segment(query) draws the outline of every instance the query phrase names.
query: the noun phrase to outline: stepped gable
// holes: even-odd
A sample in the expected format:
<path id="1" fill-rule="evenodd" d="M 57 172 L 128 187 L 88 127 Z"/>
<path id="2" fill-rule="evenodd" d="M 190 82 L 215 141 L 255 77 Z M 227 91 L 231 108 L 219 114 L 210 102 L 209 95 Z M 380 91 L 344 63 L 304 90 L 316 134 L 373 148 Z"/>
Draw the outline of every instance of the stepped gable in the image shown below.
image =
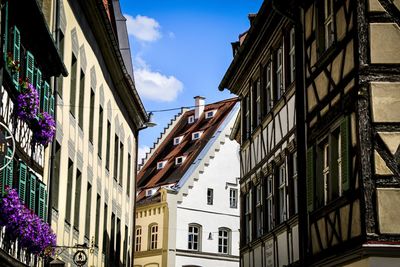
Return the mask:
<path id="1" fill-rule="evenodd" d="M 237 102 L 239 98 L 233 98 L 206 105 L 199 118 L 192 123 L 188 123 L 188 118 L 195 115 L 195 110 L 190 110 L 184 113 L 178 122 L 165 139 L 158 147 L 147 161 L 138 174 L 137 179 L 137 187 L 140 191 L 137 197 L 137 202 L 146 198 L 145 189 L 178 183 L 193 162 L 215 133 L 218 128 L 227 116 Z M 196 140 L 192 140 L 192 134 L 199 131 L 203 131 L 201 137 Z M 207 111 L 217 110 L 215 114 L 212 118 L 204 118 Z M 175 159 L 181 156 L 186 157 L 181 165 L 175 165 Z M 174 137 L 184 136 L 179 145 L 173 145 Z M 157 162 L 167 161 L 162 169 L 157 169 Z"/>

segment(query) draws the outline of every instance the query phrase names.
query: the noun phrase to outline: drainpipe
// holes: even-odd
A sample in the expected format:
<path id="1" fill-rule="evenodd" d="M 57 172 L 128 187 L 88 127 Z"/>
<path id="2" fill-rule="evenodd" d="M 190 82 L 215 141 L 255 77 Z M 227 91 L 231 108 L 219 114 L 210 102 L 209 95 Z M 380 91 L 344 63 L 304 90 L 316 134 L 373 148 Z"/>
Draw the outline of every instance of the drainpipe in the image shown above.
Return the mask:
<path id="1" fill-rule="evenodd" d="M 51 227 L 52 215 L 52 196 L 53 192 L 52 187 L 52 180 L 54 173 L 54 161 L 56 150 L 56 135 L 55 135 L 51 146 L 50 157 L 49 173 L 48 180 L 48 199 L 47 222 Z M 59 48 L 59 33 L 60 23 L 59 19 L 60 13 L 60 0 L 55 0 L 55 28 L 54 32 L 55 36 L 56 47 Z M 57 105 L 58 85 L 57 78 L 53 78 L 53 85 L 54 107 L 54 115 L 55 122 L 57 117 Z"/>
<path id="2" fill-rule="evenodd" d="M 290 15 L 287 11 L 279 9 L 279 8 L 276 4 L 276 0 L 272 0 L 272 8 L 279 14 L 285 17 L 293 23 L 295 28 L 295 66 L 296 70 L 295 83 L 296 122 L 297 164 L 299 181 L 298 186 L 298 199 L 299 211 L 298 215 L 299 227 L 299 256 L 300 266 L 307 266 L 308 244 L 309 229 L 308 228 L 307 199 L 306 172 L 306 166 L 304 163 L 304 159 L 306 159 L 307 143 L 306 113 L 305 106 L 306 105 L 305 98 L 304 62 L 304 35 L 302 22 L 304 17 L 304 12 L 300 5 L 295 2 L 294 13 Z"/>

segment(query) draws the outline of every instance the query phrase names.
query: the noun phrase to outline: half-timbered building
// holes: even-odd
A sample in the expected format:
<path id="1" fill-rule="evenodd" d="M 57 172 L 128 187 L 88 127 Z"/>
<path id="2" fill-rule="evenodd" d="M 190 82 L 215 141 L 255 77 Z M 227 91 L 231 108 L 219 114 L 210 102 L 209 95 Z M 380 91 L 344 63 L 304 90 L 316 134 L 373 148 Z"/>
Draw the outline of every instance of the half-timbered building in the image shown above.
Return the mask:
<path id="1" fill-rule="evenodd" d="M 251 28 L 233 45 L 235 57 L 220 85 L 220 89 L 228 89 L 241 97 L 241 116 L 231 136 L 241 142 L 241 186 L 243 195 L 241 217 L 241 261 L 243 266 L 287 266 L 298 264 L 302 266 L 398 266 L 399 257 L 399 213 L 396 208 L 399 204 L 399 128 L 400 78 L 399 74 L 400 6 L 399 1 L 373 0 L 364 1 L 342 0 L 320 0 L 293 2 L 265 1 L 256 16 L 251 16 Z M 281 188 L 287 189 L 286 207 L 289 215 L 282 225 L 281 213 L 282 207 Z M 291 155 L 291 151 L 297 151 L 298 157 L 296 166 L 296 152 L 285 161 L 289 167 L 285 170 L 280 163 L 283 155 Z M 285 35 L 292 22 L 295 26 L 294 41 Z M 282 110 L 288 109 L 288 125 L 282 127 Z M 294 93 L 298 105 L 295 112 L 291 105 L 290 98 Z M 296 90 L 293 94 L 290 83 L 293 70 Z M 295 138 L 290 118 L 297 122 Z M 280 94 L 274 90 L 278 83 L 283 90 Z M 282 177 L 286 177 L 286 187 L 281 185 Z M 262 105 L 272 101 L 272 109 Z M 283 101 L 276 102 L 276 96 L 283 96 Z M 272 62 L 271 75 L 267 63 Z M 291 54 L 293 44 L 297 55 Z M 278 131 L 288 129 L 287 135 Z M 283 37 L 283 50 L 279 42 Z M 297 63 L 292 65 L 291 55 Z M 269 87 L 273 93 L 269 100 Z M 283 54 L 283 60 L 279 60 L 279 54 Z M 287 74 L 280 77 L 281 70 Z"/>
<path id="2" fill-rule="evenodd" d="M 337 1 L 326 0 L 322 1 L 304 1 L 304 18 L 303 22 L 304 42 L 307 145 L 307 208 L 309 223 L 307 264 L 314 266 L 397 266 L 399 261 L 399 237 L 400 229 L 398 225 L 400 214 L 396 207 L 400 204 L 399 185 L 399 145 L 400 141 L 399 128 L 400 79 L 399 72 L 400 54 L 399 50 L 400 32 L 399 24 L 400 20 L 399 2 L 382 0 L 356 1 L 349 0 Z"/>
<path id="3" fill-rule="evenodd" d="M 41 130 L 35 122 L 40 114 L 47 112 L 54 118 L 54 108 L 53 85 L 54 77 L 68 74 L 49 29 L 49 22 L 42 6 L 35 0 L 22 2 L 4 0 L 0 2 L 1 8 L 1 38 L 0 81 L 0 129 L 1 141 L 0 152 L 2 161 L 0 163 L 0 195 L 4 196 L 8 188 L 15 188 L 22 203 L 33 212 L 37 214 L 43 221 L 47 221 L 47 209 L 48 179 L 44 170 L 48 164 L 45 160 L 45 154 L 48 154 L 50 149 L 46 149 L 48 142 L 41 144 L 35 136 Z M 19 240 L 10 240 L 4 228 L 4 222 L 2 222 L 0 230 L 0 261 L 2 266 L 37 266 L 40 262 L 39 257 L 29 253 L 17 246 Z M 33 89 L 40 102 L 31 99 L 35 108 L 31 109 L 27 107 L 25 115 L 21 116 L 21 97 L 29 87 Z"/>
<path id="4" fill-rule="evenodd" d="M 239 41 L 233 44 L 234 58 L 219 87 L 220 91 L 226 88 L 241 97 L 241 111 L 230 138 L 235 138 L 241 143 L 240 156 L 241 177 L 240 181 L 241 195 L 241 266 L 285 266 L 297 262 L 299 258 L 298 249 L 298 223 L 297 180 L 295 130 L 295 42 L 294 27 L 290 21 L 275 11 L 271 1 L 265 1 L 257 14 L 249 16 L 251 27 L 247 32 L 241 35 Z"/>

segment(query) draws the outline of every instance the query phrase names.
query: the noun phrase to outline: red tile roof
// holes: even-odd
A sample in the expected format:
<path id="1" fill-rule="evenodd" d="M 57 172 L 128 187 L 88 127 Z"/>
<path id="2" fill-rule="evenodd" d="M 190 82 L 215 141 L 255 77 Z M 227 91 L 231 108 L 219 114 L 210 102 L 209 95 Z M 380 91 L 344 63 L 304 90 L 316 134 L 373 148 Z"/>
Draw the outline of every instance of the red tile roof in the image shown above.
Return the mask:
<path id="1" fill-rule="evenodd" d="M 137 200 L 145 199 L 145 189 L 179 182 L 179 181 L 202 150 L 211 138 L 237 102 L 238 98 L 229 99 L 206 105 L 203 113 L 198 120 L 191 124 L 188 123 L 188 117 L 194 115 L 194 110 L 190 110 L 185 113 L 160 146 L 156 150 L 141 169 L 137 176 L 137 186 L 138 190 L 144 190 L 137 196 Z M 187 157 L 182 164 L 177 166 L 175 164 L 175 158 L 181 156 Z M 201 137 L 196 140 L 192 140 L 192 132 L 203 131 Z M 217 110 L 215 114 L 212 118 L 206 119 L 205 117 L 206 111 Z M 177 145 L 173 145 L 173 138 L 183 136 L 181 143 Z M 157 169 L 157 163 L 161 161 L 167 161 L 163 169 Z"/>

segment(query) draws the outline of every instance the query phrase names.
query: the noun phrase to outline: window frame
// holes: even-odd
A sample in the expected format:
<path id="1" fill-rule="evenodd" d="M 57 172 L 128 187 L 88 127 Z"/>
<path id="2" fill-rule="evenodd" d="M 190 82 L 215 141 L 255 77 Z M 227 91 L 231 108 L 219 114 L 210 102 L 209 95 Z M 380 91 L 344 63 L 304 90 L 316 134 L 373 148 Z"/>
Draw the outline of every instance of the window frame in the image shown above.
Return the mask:
<path id="1" fill-rule="evenodd" d="M 158 224 L 156 223 L 152 223 L 154 224 L 149 225 L 149 250 L 157 250 L 158 246 Z"/>
<path id="2" fill-rule="evenodd" d="M 202 226 L 198 224 L 194 223 L 192 223 L 188 225 L 188 250 L 193 251 L 201 251 L 202 230 Z M 197 241 L 195 241 L 195 237 L 197 237 Z M 197 232 L 194 231 L 196 228 Z M 192 240 L 191 238 L 192 236 Z"/>
<path id="3" fill-rule="evenodd" d="M 228 228 L 224 227 L 220 227 L 218 230 L 218 253 L 222 254 L 227 255 L 231 254 L 231 230 Z M 221 235 L 221 233 L 226 233 L 226 237 L 225 235 Z"/>
<path id="4" fill-rule="evenodd" d="M 135 230 L 135 252 L 139 252 L 141 251 L 142 239 L 142 228 L 141 226 L 137 226 Z"/>
<path id="5" fill-rule="evenodd" d="M 207 188 L 207 205 L 213 205 L 214 193 L 214 189 L 212 188 Z"/>
<path id="6" fill-rule="evenodd" d="M 230 193 L 229 198 L 230 204 L 230 208 L 236 208 L 238 207 L 237 203 L 238 205 L 238 189 L 234 188 L 230 188 Z"/>

